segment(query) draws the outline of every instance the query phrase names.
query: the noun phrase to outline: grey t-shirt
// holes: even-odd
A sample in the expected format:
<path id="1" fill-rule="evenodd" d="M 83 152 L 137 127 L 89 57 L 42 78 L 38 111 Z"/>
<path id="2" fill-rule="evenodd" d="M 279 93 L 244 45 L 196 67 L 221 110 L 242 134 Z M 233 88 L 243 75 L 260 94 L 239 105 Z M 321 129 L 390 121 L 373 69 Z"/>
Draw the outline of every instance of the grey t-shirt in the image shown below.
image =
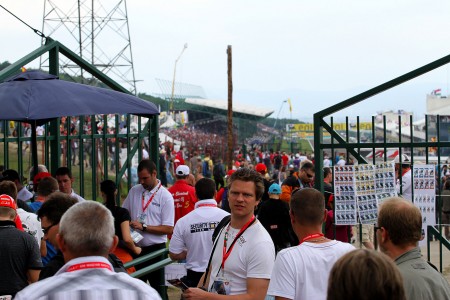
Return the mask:
<path id="1" fill-rule="evenodd" d="M 0 295 L 14 295 L 28 285 L 27 275 L 27 271 L 31 269 L 41 269 L 42 265 L 39 248 L 34 238 L 29 234 L 19 230 L 15 226 L 14 222 L 10 221 L 0 221 L 0 269 L 2 280 L 0 280 Z"/>

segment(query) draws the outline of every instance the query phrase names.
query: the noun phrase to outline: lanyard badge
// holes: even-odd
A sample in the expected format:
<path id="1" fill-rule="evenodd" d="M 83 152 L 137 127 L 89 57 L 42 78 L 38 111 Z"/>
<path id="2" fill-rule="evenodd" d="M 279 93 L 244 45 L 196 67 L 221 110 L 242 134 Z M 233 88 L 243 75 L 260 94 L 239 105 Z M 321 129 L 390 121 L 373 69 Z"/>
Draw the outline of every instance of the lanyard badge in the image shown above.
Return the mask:
<path id="1" fill-rule="evenodd" d="M 142 194 L 142 213 L 139 215 L 138 219 L 140 223 L 145 223 L 147 215 L 145 212 L 153 200 L 155 196 L 159 190 L 162 184 L 160 182 L 157 188 L 153 194 L 150 197 L 147 202 L 148 203 L 145 203 L 145 199 L 144 197 L 147 190 L 144 190 Z"/>

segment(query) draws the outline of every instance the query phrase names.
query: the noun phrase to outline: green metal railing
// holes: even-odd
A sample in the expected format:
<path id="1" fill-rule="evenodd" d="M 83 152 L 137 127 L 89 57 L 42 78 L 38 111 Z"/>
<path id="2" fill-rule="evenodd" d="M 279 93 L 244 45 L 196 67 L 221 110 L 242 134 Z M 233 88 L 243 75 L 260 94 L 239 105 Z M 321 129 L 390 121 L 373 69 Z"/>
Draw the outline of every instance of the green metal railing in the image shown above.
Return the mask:
<path id="1" fill-rule="evenodd" d="M 427 240 L 427 260 L 430 261 L 431 255 L 431 249 L 430 244 L 432 236 L 438 240 L 439 240 L 439 269 L 442 274 L 443 269 L 442 248 L 444 245 L 447 249 L 447 251 L 450 251 L 450 243 L 447 239 L 442 236 L 442 232 L 440 229 L 439 231 L 433 226 L 428 226 L 427 229 L 427 234 L 429 238 Z M 440 228 L 443 225 L 439 225 Z"/>
<path id="2" fill-rule="evenodd" d="M 161 249 L 153 252 L 124 264 L 125 269 L 135 266 L 139 264 L 144 263 L 156 258 L 160 259 L 159 261 L 141 269 L 129 275 L 135 278 L 140 278 L 155 271 L 159 271 L 160 279 L 160 283 L 158 291 L 163 300 L 167 300 L 166 296 L 167 294 L 166 292 L 167 288 L 165 285 L 165 276 L 163 268 L 174 262 L 169 258 L 167 258 L 168 250 L 167 248 Z"/>

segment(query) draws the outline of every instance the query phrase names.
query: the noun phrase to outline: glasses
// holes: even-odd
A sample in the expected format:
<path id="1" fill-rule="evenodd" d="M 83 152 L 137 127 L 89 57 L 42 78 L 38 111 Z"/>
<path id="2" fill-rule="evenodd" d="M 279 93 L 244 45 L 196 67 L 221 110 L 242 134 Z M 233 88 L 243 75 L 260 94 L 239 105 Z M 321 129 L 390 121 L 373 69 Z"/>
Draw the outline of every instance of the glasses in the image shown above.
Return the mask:
<path id="1" fill-rule="evenodd" d="M 374 230 L 376 234 L 377 230 L 379 230 L 383 227 L 376 226 L 375 225 Z"/>
<path id="2" fill-rule="evenodd" d="M 50 229 L 54 226 L 58 225 L 60 223 L 55 223 L 57 224 L 53 224 L 47 227 L 42 227 L 42 232 L 43 230 L 44 235 L 47 235 Z"/>

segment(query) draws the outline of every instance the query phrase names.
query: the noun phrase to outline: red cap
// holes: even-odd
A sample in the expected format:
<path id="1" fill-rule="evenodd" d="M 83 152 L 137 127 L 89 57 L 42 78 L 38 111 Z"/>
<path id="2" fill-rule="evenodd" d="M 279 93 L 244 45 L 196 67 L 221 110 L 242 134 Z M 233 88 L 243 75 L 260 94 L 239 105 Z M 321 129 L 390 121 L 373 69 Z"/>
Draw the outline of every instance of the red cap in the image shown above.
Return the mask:
<path id="1" fill-rule="evenodd" d="M 51 174 L 47 172 L 41 172 L 39 173 L 35 176 L 33 180 L 33 184 L 36 185 L 38 181 L 39 180 L 46 177 L 51 177 Z"/>
<path id="2" fill-rule="evenodd" d="M 257 165 L 256 163 L 255 170 L 259 173 L 263 173 L 265 174 L 267 170 L 267 169 L 266 165 L 262 163 L 258 163 Z"/>
<path id="3" fill-rule="evenodd" d="M 11 208 L 15 210 L 16 210 L 16 204 L 14 200 L 11 196 L 5 194 L 1 194 L 3 195 L 0 195 L 0 207 L 6 207 Z"/>
<path id="4" fill-rule="evenodd" d="M 236 161 L 235 164 L 236 167 L 240 167 L 240 165 L 241 165 L 239 161 Z"/>
<path id="5" fill-rule="evenodd" d="M 236 170 L 229 170 L 226 175 L 228 177 L 232 175 L 235 171 Z"/>

